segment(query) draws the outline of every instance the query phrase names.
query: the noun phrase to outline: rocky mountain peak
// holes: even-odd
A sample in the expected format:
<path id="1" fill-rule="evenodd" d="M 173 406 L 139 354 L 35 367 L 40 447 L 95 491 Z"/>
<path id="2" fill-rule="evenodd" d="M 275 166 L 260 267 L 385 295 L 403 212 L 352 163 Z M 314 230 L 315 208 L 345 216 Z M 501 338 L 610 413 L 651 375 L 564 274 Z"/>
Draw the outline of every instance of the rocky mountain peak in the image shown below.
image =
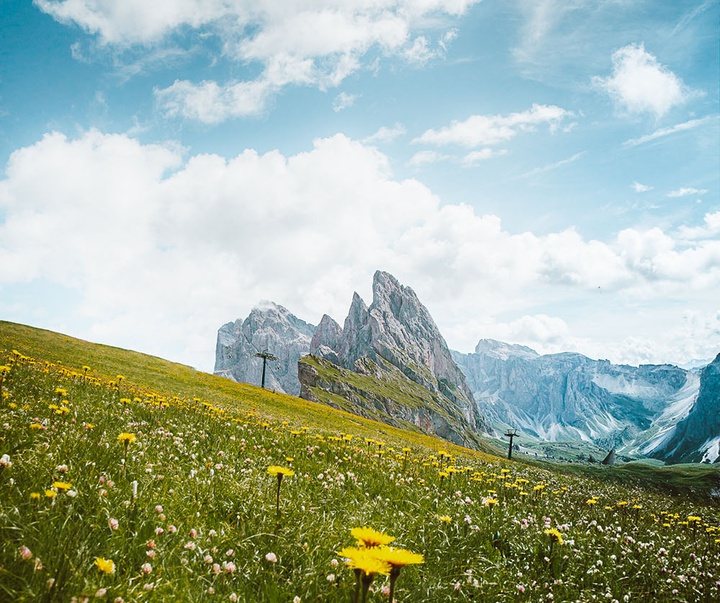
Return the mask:
<path id="1" fill-rule="evenodd" d="M 682 461 L 720 462 L 720 353 L 715 359 L 701 370 L 699 378 L 699 390 L 692 406 L 685 417 L 669 432 L 663 442 L 651 454 L 666 461 L 675 462 Z"/>
<path id="2" fill-rule="evenodd" d="M 489 356 L 493 356 L 500 359 L 506 360 L 512 357 L 518 357 L 528 359 L 540 356 L 537 352 L 526 346 L 515 344 L 511 344 L 491 339 L 480 339 L 475 348 L 475 353 Z"/>
<path id="3" fill-rule="evenodd" d="M 328 331 L 314 338 L 310 352 L 349 370 L 367 373 L 369 360 L 375 368 L 384 364 L 398 370 L 408 378 L 434 394 L 443 396 L 462 408 L 462 412 L 475 429 L 484 426 L 462 372 L 455 363 L 445 341 L 429 312 L 412 289 L 402 285 L 393 275 L 378 270 L 373 277 L 373 300 L 369 307 L 355 292 L 341 333 L 327 320 L 323 330 Z"/>
<path id="4" fill-rule="evenodd" d="M 260 384 L 262 369 L 262 359 L 255 357 L 256 353 L 266 350 L 278 358 L 270 363 L 266 376 L 266 387 L 274 390 L 297 395 L 301 392 L 297 374 L 297 363 L 299 358 L 310 352 L 310 340 L 315 332 L 315 327 L 298 318 L 281 305 L 271 302 L 263 301 L 253 308 L 246 319 L 225 324 L 219 329 L 216 347 L 215 373 L 239 382 Z"/>

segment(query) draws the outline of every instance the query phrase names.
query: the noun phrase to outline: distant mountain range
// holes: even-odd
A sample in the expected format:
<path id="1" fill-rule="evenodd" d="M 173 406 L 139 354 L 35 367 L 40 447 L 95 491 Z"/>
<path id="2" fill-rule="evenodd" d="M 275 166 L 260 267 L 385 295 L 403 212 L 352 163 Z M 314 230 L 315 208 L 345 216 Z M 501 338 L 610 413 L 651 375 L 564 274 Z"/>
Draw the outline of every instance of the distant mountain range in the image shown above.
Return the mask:
<path id="1" fill-rule="evenodd" d="M 717 462 L 720 458 L 720 356 L 700 370 L 687 370 L 671 365 L 622 366 L 572 353 L 540 355 L 528 347 L 481 339 L 473 354 L 451 352 L 435 323 L 412 289 L 401 285 L 390 273 L 377 271 L 373 280 L 373 300 L 370 307 L 355 293 L 343 326 L 325 314 L 317 327 L 298 318 L 283 307 L 268 301 L 258 305 L 247 318 L 223 325 L 218 332 L 215 373 L 239 381 L 260 384 L 262 361 L 256 354 L 266 349 L 277 357 L 267 372 L 266 387 L 314 400 L 393 424 L 419 429 L 460 444 L 482 446 L 480 434 L 500 436 L 508 429 L 517 429 L 524 446 L 546 443 L 578 443 L 628 456 L 649 456 L 669 462 Z"/>

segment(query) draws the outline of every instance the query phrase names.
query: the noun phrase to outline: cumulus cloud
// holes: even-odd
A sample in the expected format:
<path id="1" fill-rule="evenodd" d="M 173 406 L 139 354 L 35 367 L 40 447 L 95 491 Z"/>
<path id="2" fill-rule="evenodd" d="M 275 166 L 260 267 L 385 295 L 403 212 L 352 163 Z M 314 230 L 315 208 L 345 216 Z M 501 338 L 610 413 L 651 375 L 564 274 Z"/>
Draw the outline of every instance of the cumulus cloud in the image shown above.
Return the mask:
<path id="1" fill-rule="evenodd" d="M 545 105 L 533 104 L 529 110 L 522 112 L 516 112 L 505 116 L 501 115 L 474 115 L 463 121 L 453 121 L 450 126 L 437 129 L 429 129 L 412 142 L 439 145 L 447 145 L 451 144 L 470 148 L 496 145 L 514 138 L 520 132 L 534 131 L 539 125 L 546 125 L 554 132 L 563 120 L 572 116 L 572 112 L 553 105 Z"/>
<path id="2" fill-rule="evenodd" d="M 704 216 L 704 222 L 702 225 L 693 227 L 684 226 L 679 229 L 678 233 L 679 239 L 705 239 L 720 236 L 720 211 L 712 213 L 709 213 Z"/>
<path id="3" fill-rule="evenodd" d="M 613 72 L 611 76 L 605 78 L 597 76 L 593 78 L 594 85 L 603 90 L 610 96 L 618 108 L 629 113 L 651 113 L 657 118 L 663 117 L 674 107 L 683 103 L 688 99 L 689 91 L 680 78 L 660 63 L 655 56 L 646 51 L 643 44 L 631 44 L 615 51 L 612 56 Z"/>
<path id="4" fill-rule="evenodd" d="M 365 57 L 396 56 L 419 65 L 441 54 L 456 34 L 447 29 L 447 20 L 458 17 L 479 0 L 379 0 L 369 3 L 362 0 L 319 0 L 311 3 L 268 0 L 171 0 L 107 2 L 103 0 L 36 0 L 37 7 L 62 23 L 76 24 L 97 37 L 103 46 L 115 48 L 144 47 L 151 53 L 175 36 L 173 41 L 179 44 L 187 33 L 218 37 L 224 57 L 241 65 L 259 65 L 261 73 L 256 80 L 227 82 L 178 82 L 155 93 L 165 113 L 213 123 L 229 118 L 260 112 L 271 97 L 287 84 L 307 84 L 325 88 L 338 86 L 346 77 L 361 68 Z"/>
<path id="5" fill-rule="evenodd" d="M 56 132 L 12 154 L 0 184 L 0 286 L 4 292 L 0 310 L 11 321 L 20 312 L 7 293 L 23 283 L 41 283 L 72 294 L 63 315 L 75 321 L 74 335 L 138 349 L 211 370 L 216 330 L 223 323 L 246 315 L 257 301 L 271 298 L 311 323 L 327 313 L 342 322 L 355 289 L 369 302 L 371 274 L 385 268 L 414 289 L 428 306 L 452 347 L 468 351 L 496 325 L 512 325 L 507 332 L 548 347 L 582 340 L 582 333 L 596 323 L 595 312 L 605 312 L 605 336 L 634 303 L 647 308 L 648 316 L 635 315 L 635 326 L 622 325 L 620 340 L 645 320 L 656 326 L 679 320 L 677 307 L 705 315 L 716 307 L 720 278 L 720 241 L 716 240 L 717 214 L 709 214 L 704 225 L 673 233 L 659 230 L 626 229 L 608 241 L 588 240 L 573 229 L 543 235 L 509 232 L 495 215 L 479 215 L 469 206 L 442 202 L 428 187 L 413 179 L 399 180 L 392 175 L 388 158 L 377 149 L 341 135 L 316 140 L 309 150 L 286 156 L 277 151 L 260 154 L 250 148 L 230 160 L 213 154 L 188 155 L 173 145 L 145 145 L 125 135 L 111 135 L 92 130 L 72 139 Z M 572 321 L 546 310 L 556 304 L 584 307 L 585 319 Z M 33 297 L 29 311 L 53 317 L 53 295 Z M 661 317 L 651 313 L 670 295 L 677 302 Z M 720 346 L 720 333 L 708 337 L 704 347 Z"/>

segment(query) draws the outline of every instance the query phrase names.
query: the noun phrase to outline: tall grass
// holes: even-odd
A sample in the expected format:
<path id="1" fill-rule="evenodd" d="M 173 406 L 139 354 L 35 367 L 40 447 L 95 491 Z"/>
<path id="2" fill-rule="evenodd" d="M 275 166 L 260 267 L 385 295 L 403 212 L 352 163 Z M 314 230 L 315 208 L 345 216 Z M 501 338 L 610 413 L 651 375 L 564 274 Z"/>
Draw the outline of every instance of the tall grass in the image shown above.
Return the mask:
<path id="1" fill-rule="evenodd" d="M 351 601 L 356 586 L 355 574 L 337 552 L 355 544 L 350 529 L 367 525 L 395 537 L 392 544 L 424 555 L 424 564 L 405 567 L 394 586 L 395 601 L 715 601 L 720 599 L 720 521 L 717 504 L 644 488 L 642 476 L 631 481 L 565 473 L 445 445 L 441 442 L 366 421 L 248 387 L 214 389 L 205 376 L 191 377 L 174 367 L 157 378 L 122 363 L 123 352 L 112 351 L 115 364 L 98 365 L 95 347 L 79 344 L 75 365 L 54 362 L 63 354 L 61 345 L 46 356 L 40 344 L 0 356 L 2 401 L 0 405 L 0 601 L 245 601 L 272 602 Z M 369 588 L 368 601 L 387 601 L 390 577 L 378 576 Z M 279 489 L 278 466 L 288 470 Z"/>

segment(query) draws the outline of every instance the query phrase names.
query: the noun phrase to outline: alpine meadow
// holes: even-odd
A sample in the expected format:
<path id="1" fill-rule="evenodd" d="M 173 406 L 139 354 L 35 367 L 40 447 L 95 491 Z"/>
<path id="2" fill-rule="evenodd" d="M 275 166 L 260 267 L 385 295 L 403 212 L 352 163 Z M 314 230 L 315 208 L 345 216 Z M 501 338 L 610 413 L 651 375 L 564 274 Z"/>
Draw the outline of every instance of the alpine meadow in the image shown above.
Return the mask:
<path id="1" fill-rule="evenodd" d="M 0 325 L 0 388 L 2 392 L 0 447 L 0 600 L 21 602 L 162 601 L 332 602 L 442 601 L 716 601 L 720 596 L 720 486 L 717 467 L 701 464 L 660 467 L 638 462 L 612 467 L 504 459 L 502 450 L 488 441 L 486 451 L 472 450 L 297 398 L 238 383 L 156 358 L 3 321 Z"/>

